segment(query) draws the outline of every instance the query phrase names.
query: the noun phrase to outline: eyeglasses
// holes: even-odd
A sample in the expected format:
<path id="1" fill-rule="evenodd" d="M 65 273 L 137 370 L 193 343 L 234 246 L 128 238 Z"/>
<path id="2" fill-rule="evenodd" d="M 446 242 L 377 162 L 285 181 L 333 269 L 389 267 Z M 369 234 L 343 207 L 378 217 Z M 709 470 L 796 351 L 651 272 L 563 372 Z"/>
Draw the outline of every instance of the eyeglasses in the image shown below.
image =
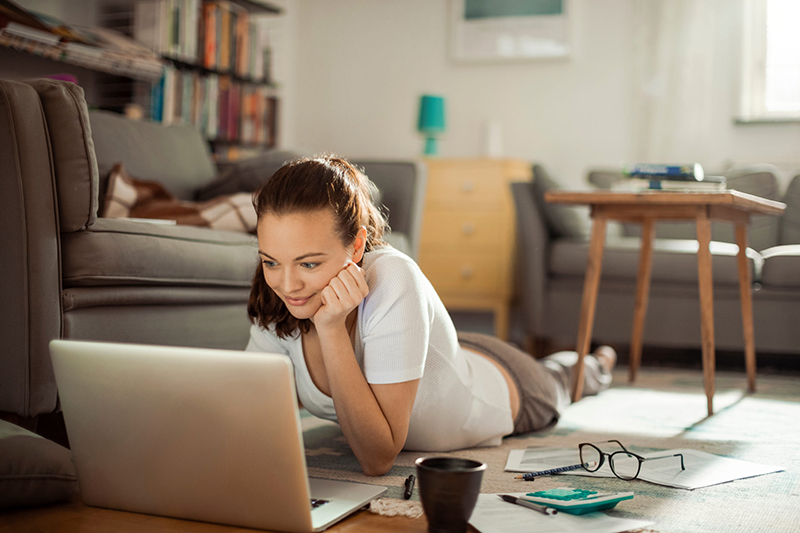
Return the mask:
<path id="1" fill-rule="evenodd" d="M 629 451 L 618 440 L 610 440 L 596 444 L 616 443 L 622 450 L 611 453 L 604 452 L 594 444 L 590 443 L 583 443 L 579 444 L 580 461 L 585 470 L 590 472 L 594 472 L 600 469 L 604 463 L 606 457 L 608 457 L 609 465 L 615 476 L 623 480 L 632 480 L 638 477 L 643 462 L 648 461 L 676 457 L 680 457 L 681 470 L 685 470 L 683 455 L 679 453 L 667 456 L 646 458 Z M 587 467 L 586 464 L 592 464 L 595 466 Z"/>

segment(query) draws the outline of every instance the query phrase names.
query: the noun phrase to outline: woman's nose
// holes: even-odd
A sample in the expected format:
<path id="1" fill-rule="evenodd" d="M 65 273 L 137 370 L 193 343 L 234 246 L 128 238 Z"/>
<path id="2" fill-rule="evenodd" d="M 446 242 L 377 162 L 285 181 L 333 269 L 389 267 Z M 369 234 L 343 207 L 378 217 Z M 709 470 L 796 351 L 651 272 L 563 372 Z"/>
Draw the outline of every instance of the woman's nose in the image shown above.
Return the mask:
<path id="1" fill-rule="evenodd" d="M 283 292 L 286 294 L 290 294 L 302 288 L 302 281 L 299 276 L 294 273 L 293 269 L 286 269 L 284 270 L 282 286 L 283 284 Z"/>

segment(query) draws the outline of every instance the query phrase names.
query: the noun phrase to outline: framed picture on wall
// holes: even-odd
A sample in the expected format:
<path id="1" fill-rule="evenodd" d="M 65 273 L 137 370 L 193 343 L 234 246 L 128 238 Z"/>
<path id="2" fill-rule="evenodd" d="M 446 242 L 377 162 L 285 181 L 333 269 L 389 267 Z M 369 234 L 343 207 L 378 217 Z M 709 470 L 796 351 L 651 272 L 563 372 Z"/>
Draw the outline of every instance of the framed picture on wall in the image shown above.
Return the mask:
<path id="1" fill-rule="evenodd" d="M 458 62 L 486 62 L 527 60 L 547 58 L 566 58 L 570 52 L 567 0 L 451 0 L 450 31 L 451 57 Z"/>

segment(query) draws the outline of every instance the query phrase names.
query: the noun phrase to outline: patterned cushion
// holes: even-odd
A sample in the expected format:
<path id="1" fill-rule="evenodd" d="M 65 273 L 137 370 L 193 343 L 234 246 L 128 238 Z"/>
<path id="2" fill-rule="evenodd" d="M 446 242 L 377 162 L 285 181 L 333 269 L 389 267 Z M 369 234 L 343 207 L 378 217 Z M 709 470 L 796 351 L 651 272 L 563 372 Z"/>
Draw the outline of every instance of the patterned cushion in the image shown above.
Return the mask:
<path id="1" fill-rule="evenodd" d="M 257 220 L 250 193 L 241 193 L 222 196 L 203 202 L 192 202 L 178 200 L 157 182 L 137 180 L 126 173 L 121 163 L 117 163 L 113 168 L 109 177 L 106 197 L 101 216 L 109 218 L 138 218 L 171 220 L 178 224 L 200 226 L 221 230 L 254 233 Z"/>

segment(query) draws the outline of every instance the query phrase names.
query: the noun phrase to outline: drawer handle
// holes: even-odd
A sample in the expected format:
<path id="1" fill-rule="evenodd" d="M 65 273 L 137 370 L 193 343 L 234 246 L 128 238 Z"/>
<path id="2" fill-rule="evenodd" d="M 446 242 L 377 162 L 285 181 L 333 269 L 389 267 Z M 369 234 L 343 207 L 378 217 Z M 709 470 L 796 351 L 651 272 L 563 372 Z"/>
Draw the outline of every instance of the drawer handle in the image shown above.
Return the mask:
<path id="1" fill-rule="evenodd" d="M 475 230 L 475 225 L 470 222 L 466 222 L 462 224 L 462 232 L 465 236 L 469 236 L 473 235 Z"/>
<path id="2" fill-rule="evenodd" d="M 470 266 L 466 265 L 461 267 L 460 272 L 462 278 L 466 280 L 468 280 L 472 278 L 474 273 L 473 268 Z"/>
<path id="3" fill-rule="evenodd" d="M 463 192 L 470 193 L 475 190 L 475 186 L 473 182 L 471 181 L 464 181 L 461 186 Z"/>

